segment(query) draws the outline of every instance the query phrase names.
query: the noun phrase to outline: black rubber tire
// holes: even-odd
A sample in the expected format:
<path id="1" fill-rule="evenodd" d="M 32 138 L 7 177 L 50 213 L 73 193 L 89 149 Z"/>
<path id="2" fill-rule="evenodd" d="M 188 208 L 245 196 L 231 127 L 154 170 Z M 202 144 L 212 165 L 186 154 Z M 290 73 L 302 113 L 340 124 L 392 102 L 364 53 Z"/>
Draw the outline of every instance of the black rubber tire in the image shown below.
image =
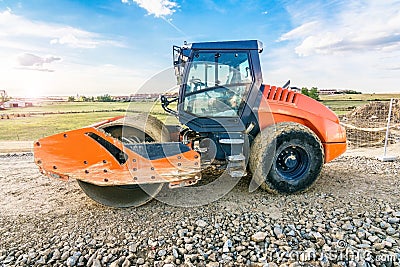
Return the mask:
<path id="1" fill-rule="evenodd" d="M 138 207 L 145 204 L 150 201 L 159 193 L 161 189 L 163 184 L 153 184 L 135 185 L 113 186 L 99 186 L 78 180 L 78 184 L 88 197 L 100 204 L 111 207 L 117 208 L 121 208 Z"/>
<path id="2" fill-rule="evenodd" d="M 161 190 L 164 184 L 127 185 L 119 186 L 99 186 L 78 180 L 78 184 L 88 197 L 97 202 L 103 205 L 118 208 L 137 207 L 145 204 L 153 199 Z M 160 120 L 148 114 L 135 114 L 101 126 L 100 128 L 112 136 L 122 141 L 122 142 L 131 140 L 133 142 L 170 142 L 170 135 L 168 130 Z"/>
<path id="3" fill-rule="evenodd" d="M 265 190 L 274 193 L 293 193 L 305 191 L 313 185 L 320 175 L 324 161 L 324 151 L 321 143 L 317 135 L 309 128 L 300 124 L 291 122 L 285 122 L 267 127 L 257 135 L 252 144 L 249 165 L 254 180 Z"/>

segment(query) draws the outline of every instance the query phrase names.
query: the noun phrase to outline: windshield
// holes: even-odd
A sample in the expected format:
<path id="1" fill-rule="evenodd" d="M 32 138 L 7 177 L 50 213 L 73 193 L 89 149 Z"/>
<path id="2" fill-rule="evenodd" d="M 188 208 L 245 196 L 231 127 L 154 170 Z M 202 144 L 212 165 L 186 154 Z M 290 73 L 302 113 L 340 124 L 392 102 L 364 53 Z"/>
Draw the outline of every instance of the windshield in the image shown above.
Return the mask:
<path id="1" fill-rule="evenodd" d="M 225 117 L 238 116 L 238 113 L 245 100 L 246 93 L 252 84 L 253 79 L 250 67 L 248 53 L 244 52 L 199 52 L 194 54 L 192 62 L 190 64 L 185 89 L 184 110 L 199 117 Z"/>

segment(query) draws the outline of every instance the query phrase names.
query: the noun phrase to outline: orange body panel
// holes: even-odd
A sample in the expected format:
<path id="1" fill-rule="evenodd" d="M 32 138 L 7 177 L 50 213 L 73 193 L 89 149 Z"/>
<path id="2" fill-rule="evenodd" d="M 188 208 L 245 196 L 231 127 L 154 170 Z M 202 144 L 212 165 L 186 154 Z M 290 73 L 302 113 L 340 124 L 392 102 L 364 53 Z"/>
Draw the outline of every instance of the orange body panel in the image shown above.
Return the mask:
<path id="1" fill-rule="evenodd" d="M 193 184 L 201 178 L 200 171 L 200 157 L 198 153 L 192 150 L 176 155 L 153 160 L 143 157 L 127 148 L 119 141 L 92 127 L 88 127 L 59 134 L 40 139 L 34 145 L 35 162 L 39 167 L 42 172 L 52 177 L 64 179 L 72 178 L 101 186 L 106 186 L 136 184 L 163 183 L 167 182 L 173 185 L 177 185 L 182 183 Z M 114 146 L 125 153 L 126 162 L 122 164 L 105 148 L 87 134 L 94 133 Z"/>
<path id="2" fill-rule="evenodd" d="M 278 88 L 273 86 L 265 85 L 262 98 L 258 112 L 259 123 L 261 129 L 273 124 L 283 122 L 295 122 L 308 127 L 318 136 L 322 143 L 325 151 L 325 162 L 329 162 L 342 154 L 346 151 L 346 135 L 344 127 L 341 126 L 337 117 L 332 111 L 317 101 L 306 96 L 287 89 Z"/>
<path id="3" fill-rule="evenodd" d="M 323 143 L 323 145 L 325 152 L 325 162 L 329 162 L 336 158 L 342 154 L 346 151 L 347 145 L 346 143 Z"/>

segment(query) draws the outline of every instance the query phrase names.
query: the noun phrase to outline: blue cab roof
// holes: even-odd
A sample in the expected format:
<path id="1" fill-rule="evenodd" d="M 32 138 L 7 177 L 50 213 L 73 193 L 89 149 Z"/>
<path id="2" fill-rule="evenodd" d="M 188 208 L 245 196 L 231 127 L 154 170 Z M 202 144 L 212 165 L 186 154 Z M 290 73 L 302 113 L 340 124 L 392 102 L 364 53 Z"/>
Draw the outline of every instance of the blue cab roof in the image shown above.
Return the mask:
<path id="1" fill-rule="evenodd" d="M 187 44 L 189 49 L 198 50 L 258 50 L 260 53 L 263 49 L 263 44 L 261 41 L 255 40 L 242 40 L 240 41 L 229 41 L 207 42 L 203 42 Z"/>

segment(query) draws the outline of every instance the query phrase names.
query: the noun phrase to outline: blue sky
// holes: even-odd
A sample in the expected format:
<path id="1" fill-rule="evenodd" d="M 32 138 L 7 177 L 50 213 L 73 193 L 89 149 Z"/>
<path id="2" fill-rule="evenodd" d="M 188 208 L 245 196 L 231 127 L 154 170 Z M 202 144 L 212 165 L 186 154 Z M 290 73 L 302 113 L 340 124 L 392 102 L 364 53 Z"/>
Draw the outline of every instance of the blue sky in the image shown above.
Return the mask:
<path id="1" fill-rule="evenodd" d="M 400 92 L 400 2 L 392 0 L 371 1 L 343 1 L 339 0 L 317 1 L 296 0 L 250 1 L 230 0 L 226 1 L 208 0 L 189 1 L 185 0 L 150 0 L 66 1 L 34 0 L 16 1 L 0 0 L 0 89 L 6 89 L 10 96 L 68 95 L 98 95 L 102 94 L 125 95 L 135 92 L 144 82 L 155 74 L 171 66 L 171 45 L 181 45 L 185 40 L 189 42 L 225 40 L 258 39 L 264 43 L 265 49 L 261 56 L 265 84 L 282 85 L 289 79 L 293 80 L 291 85 L 325 88 L 346 88 L 369 92 Z"/>

